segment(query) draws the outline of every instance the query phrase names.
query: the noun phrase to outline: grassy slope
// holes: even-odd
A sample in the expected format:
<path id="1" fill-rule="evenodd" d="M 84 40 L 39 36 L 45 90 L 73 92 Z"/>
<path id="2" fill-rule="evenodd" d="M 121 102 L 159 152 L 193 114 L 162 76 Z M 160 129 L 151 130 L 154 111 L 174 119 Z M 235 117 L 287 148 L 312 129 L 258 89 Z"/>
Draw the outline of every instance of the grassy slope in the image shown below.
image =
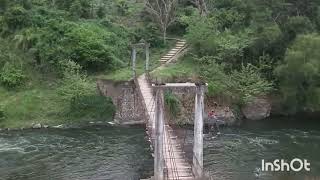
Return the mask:
<path id="1" fill-rule="evenodd" d="M 197 79 L 199 70 L 197 68 L 198 66 L 194 64 L 195 63 L 191 61 L 190 57 L 184 56 L 179 58 L 179 60 L 175 63 L 156 70 L 151 73 L 151 78 L 156 82 L 180 82 L 193 81 Z"/>
<path id="2" fill-rule="evenodd" d="M 29 87 L 22 87 L 17 90 L 13 90 L 7 89 L 0 87 L 0 104 L 3 109 L 5 113 L 5 120 L 0 121 L 0 128 L 11 128 L 30 127 L 34 124 L 40 123 L 47 125 L 55 125 L 67 123 L 73 123 L 80 122 L 93 121 L 96 119 L 92 119 L 90 114 L 84 117 L 76 119 L 73 118 L 68 115 L 69 112 L 70 102 L 65 101 L 59 94 L 57 90 L 59 88 L 59 84 L 44 82 L 38 84 L 35 84 Z M 94 84 L 96 83 L 93 79 L 92 82 Z M 94 94 L 95 92 L 91 92 Z"/>
<path id="3" fill-rule="evenodd" d="M 67 104 L 63 101 L 58 96 L 54 89 L 50 89 L 43 87 L 35 87 L 30 89 L 14 92 L 1 88 L 0 91 L 0 101 L 5 110 L 6 120 L 0 123 L 0 127 L 14 128 L 21 127 L 30 127 L 34 123 L 39 123 L 51 125 L 61 123 L 64 119 L 61 113 L 67 108 Z"/>
<path id="4" fill-rule="evenodd" d="M 49 74 L 44 75 L 36 71 L 33 67 L 27 64 L 31 61 L 30 57 L 25 56 L 23 60 L 25 64 L 24 72 L 27 78 L 25 81 L 23 86 L 13 89 L 7 89 L 0 85 L 0 106 L 5 114 L 5 119 L 3 120 L 0 119 L 0 128 L 11 128 L 30 127 L 34 124 L 39 123 L 49 125 L 56 125 L 68 122 L 75 122 L 72 118 L 67 115 L 69 108 L 69 102 L 67 102 L 59 95 L 57 90 L 60 86 L 59 82 L 60 80 L 56 77 Z M 22 56 L 24 55 L 19 53 L 21 52 L 16 52 L 17 55 Z M 92 78 L 92 83 L 95 84 L 95 82 Z M 95 91 L 91 93 L 96 93 Z"/>
<path id="5" fill-rule="evenodd" d="M 69 103 L 64 101 L 57 93 L 57 89 L 59 86 L 58 80 L 53 77 L 45 76 L 47 77 L 42 77 L 43 75 L 36 72 L 31 67 L 27 67 L 26 72 L 28 79 L 23 87 L 21 87 L 15 90 L 5 88 L 0 86 L 0 104 L 3 108 L 6 117 L 5 120 L 0 120 L 0 128 L 10 128 L 31 127 L 32 124 L 39 123 L 49 125 L 56 125 L 68 122 L 74 122 L 79 120 L 72 120 L 66 115 L 69 108 Z M 107 74 L 103 73 L 97 76 L 89 76 L 93 84 L 96 78 L 103 78 L 117 81 L 128 80 L 132 77 L 132 71 L 130 67 L 125 67 Z M 150 66 L 153 69 L 159 66 L 159 59 L 164 54 L 173 46 L 175 42 L 170 42 L 165 48 L 151 49 Z M 142 74 L 144 71 L 144 59 L 143 54 L 141 51 L 138 56 L 137 69 L 138 74 Z M 89 117 L 83 121 L 90 120 L 90 117 Z"/>
<path id="6" fill-rule="evenodd" d="M 41 77 L 44 75 L 34 72 L 33 67 L 27 67 L 25 69 L 28 79 L 24 86 L 14 90 L 10 89 L 6 89 L 0 86 L 0 111 L 2 107 L 6 117 L 4 121 L 0 119 L 0 128 L 10 128 L 31 127 L 33 123 L 38 123 L 50 125 L 56 125 L 70 121 L 70 119 L 66 114 L 69 108 L 69 102 L 65 102 L 57 93 L 57 88 L 59 88 L 59 84 L 54 82 L 59 81 L 59 80 L 53 77 Z M 138 17 L 142 7 L 144 7 L 141 4 L 133 3 L 134 7 L 130 8 L 129 15 L 123 16 L 113 16 L 112 12 L 108 15 L 116 19 L 118 23 L 128 27 L 133 26 L 139 26 L 141 22 L 140 22 Z M 132 76 L 132 71 L 130 67 L 125 67 L 115 71 L 102 73 L 101 74 L 89 77 L 94 84 L 96 78 L 110 79 L 116 81 L 129 80 Z M 152 70 L 153 69 L 159 66 L 159 58 L 163 55 L 176 43 L 170 40 L 166 47 L 151 49 L 150 65 Z M 140 51 L 138 52 L 137 73 L 141 75 L 144 71 L 144 52 Z M 23 53 L 18 56 L 24 57 L 28 55 Z M 128 56 L 128 61 L 131 59 Z"/>

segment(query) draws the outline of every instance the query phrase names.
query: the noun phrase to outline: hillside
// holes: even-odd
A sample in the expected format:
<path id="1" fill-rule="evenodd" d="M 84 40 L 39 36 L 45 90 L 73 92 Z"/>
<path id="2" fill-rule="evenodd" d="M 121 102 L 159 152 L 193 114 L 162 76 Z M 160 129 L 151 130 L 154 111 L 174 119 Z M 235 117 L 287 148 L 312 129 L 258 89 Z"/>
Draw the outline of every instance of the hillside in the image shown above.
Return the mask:
<path id="1" fill-rule="evenodd" d="M 153 69 L 159 65 L 158 60 L 175 42 L 163 40 L 163 36 L 185 38 L 189 45 L 189 52 L 175 64 L 155 72 L 151 75 L 164 82 L 173 81 L 205 81 L 209 83 L 208 98 L 219 99 L 221 104 L 227 104 L 237 109 L 258 97 L 276 97 L 277 114 L 290 115 L 303 112 L 314 113 L 320 111 L 319 75 L 320 68 L 319 55 L 320 37 L 318 33 L 320 29 L 320 3 L 315 0 L 308 1 L 290 0 L 271 2 L 262 2 L 258 0 L 247 0 L 243 1 L 233 0 L 206 0 L 206 6 L 197 6 L 191 1 L 176 1 L 166 20 L 161 24 L 152 10 L 153 0 L 146 8 L 144 1 L 126 0 L 24 0 L 0 0 L 0 128 L 13 127 L 27 127 L 37 123 L 54 125 L 66 122 L 82 122 L 112 119 L 115 109 L 110 99 L 97 95 L 95 85 L 96 77 L 118 81 L 131 79 L 130 60 L 131 44 L 144 40 L 151 43 L 151 65 Z M 138 74 L 143 73 L 143 53 L 139 53 L 138 62 Z"/>
<path id="2" fill-rule="evenodd" d="M 0 128 L 15 127 L 28 127 L 38 123 L 49 125 L 55 125 L 68 122 L 82 122 L 106 120 L 112 120 L 114 109 L 110 99 L 102 97 L 96 94 L 96 78 L 106 78 L 114 80 L 129 80 L 131 73 L 129 68 L 130 58 L 130 44 L 144 39 L 152 43 L 154 50 L 151 59 L 153 66 L 157 66 L 157 59 L 170 44 L 164 45 L 152 26 L 145 28 L 144 24 L 148 22 L 143 19 L 143 3 L 138 3 L 134 1 L 81 1 L 76 0 L 62 1 L 14 1 L 0 0 L 0 7 L 0 83 Z M 137 64 L 141 68 L 142 61 Z"/>

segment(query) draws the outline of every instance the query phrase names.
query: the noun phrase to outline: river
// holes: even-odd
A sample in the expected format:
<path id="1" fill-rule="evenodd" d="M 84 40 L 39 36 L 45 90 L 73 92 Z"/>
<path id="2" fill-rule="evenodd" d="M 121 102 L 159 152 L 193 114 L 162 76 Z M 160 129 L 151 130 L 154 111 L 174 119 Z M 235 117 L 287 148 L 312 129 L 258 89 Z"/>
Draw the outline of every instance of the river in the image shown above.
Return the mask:
<path id="1" fill-rule="evenodd" d="M 223 128 L 220 135 L 212 136 L 208 135 L 205 137 L 204 160 L 204 165 L 206 169 L 210 171 L 215 180 L 303 180 L 320 180 L 320 121 L 315 121 L 288 119 L 273 119 L 260 122 L 255 122 L 245 123 L 236 128 Z M 290 162 L 294 158 L 306 159 L 310 162 L 311 172 L 302 171 L 295 173 L 291 171 L 290 173 L 286 172 L 261 172 L 263 158 L 266 162 L 272 162 L 276 159 L 283 159 Z"/>
<path id="2" fill-rule="evenodd" d="M 56 129 L 0 132 L 0 180 L 137 180 L 148 177 L 152 174 L 153 162 L 143 127 L 107 127 L 99 126 L 86 128 L 62 130 Z M 274 119 L 265 121 L 245 123 L 239 127 L 221 129 L 221 135 L 205 135 L 204 144 L 204 168 L 209 171 L 215 180 L 320 180 L 320 121 L 297 121 L 285 119 Z M 294 158 L 307 159 L 311 164 L 311 172 L 288 173 L 270 172 L 261 172 L 261 160 L 272 161 L 276 159 L 290 160 Z M 188 130 L 187 142 L 192 140 L 193 130 Z"/>
<path id="3" fill-rule="evenodd" d="M 153 160 L 149 149 L 149 145 L 145 138 L 145 132 L 143 128 L 137 127 L 124 128 L 116 127 L 89 127 L 91 128 L 60 130 L 49 129 L 47 130 L 32 130 L 5 132 L 0 132 L 0 179 L 3 180 L 134 180 L 149 177 L 153 169 Z"/>

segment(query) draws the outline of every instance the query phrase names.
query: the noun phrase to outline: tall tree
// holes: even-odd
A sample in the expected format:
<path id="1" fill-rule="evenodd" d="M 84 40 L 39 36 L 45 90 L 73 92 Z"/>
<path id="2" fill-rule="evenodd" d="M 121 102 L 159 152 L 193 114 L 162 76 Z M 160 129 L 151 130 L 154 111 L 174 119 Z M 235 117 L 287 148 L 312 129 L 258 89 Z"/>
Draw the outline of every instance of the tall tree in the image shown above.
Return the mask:
<path id="1" fill-rule="evenodd" d="M 6 10 L 8 3 L 8 1 L 6 0 L 0 0 L 0 14 L 1 14 Z"/>
<path id="2" fill-rule="evenodd" d="M 320 49 L 320 36 L 316 34 L 309 34 L 307 35 L 301 35 L 297 37 L 292 46 L 287 50 L 285 58 L 284 63 L 280 65 L 276 68 L 275 73 L 279 79 L 280 87 L 280 91 L 282 92 L 284 99 L 284 106 L 289 113 L 294 113 L 303 111 L 312 112 L 320 112 L 320 61 L 319 63 L 320 56 L 319 47 Z"/>
<path id="3" fill-rule="evenodd" d="M 198 9 L 201 16 L 206 16 L 208 12 L 207 5 L 205 0 L 192 0 L 192 3 L 194 3 Z"/>
<path id="4" fill-rule="evenodd" d="M 178 2 L 177 0 L 145 0 L 145 6 L 148 12 L 152 15 L 153 19 L 159 26 L 163 34 L 164 43 L 166 41 L 167 31 L 168 27 L 176 20 L 176 10 Z"/>

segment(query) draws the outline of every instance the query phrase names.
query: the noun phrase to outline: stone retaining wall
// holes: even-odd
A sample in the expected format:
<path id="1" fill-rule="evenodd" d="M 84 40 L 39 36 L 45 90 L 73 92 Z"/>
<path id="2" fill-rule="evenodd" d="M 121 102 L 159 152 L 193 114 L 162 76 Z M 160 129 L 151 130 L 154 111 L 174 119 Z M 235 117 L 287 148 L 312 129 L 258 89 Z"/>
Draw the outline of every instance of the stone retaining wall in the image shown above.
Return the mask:
<path id="1" fill-rule="evenodd" d="M 137 88 L 134 81 L 115 82 L 113 81 L 101 79 L 97 81 L 97 87 L 100 94 L 104 96 L 110 96 L 117 110 L 116 109 L 115 121 L 120 124 L 129 125 L 140 124 L 144 124 L 145 117 L 145 113 L 143 107 L 142 101 Z"/>

